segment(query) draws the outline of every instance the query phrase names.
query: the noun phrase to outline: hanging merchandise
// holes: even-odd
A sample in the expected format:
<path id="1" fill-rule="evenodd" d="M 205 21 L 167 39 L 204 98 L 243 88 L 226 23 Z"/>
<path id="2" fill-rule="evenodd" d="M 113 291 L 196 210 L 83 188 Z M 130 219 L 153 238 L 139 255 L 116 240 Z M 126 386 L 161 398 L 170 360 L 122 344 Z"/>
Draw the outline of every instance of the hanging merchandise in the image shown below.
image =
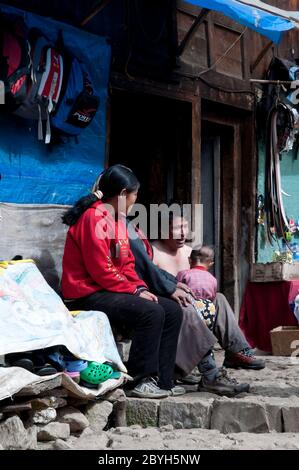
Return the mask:
<path id="1" fill-rule="evenodd" d="M 265 221 L 265 216 L 264 203 L 264 199 L 263 195 L 259 195 L 258 197 L 257 206 L 257 223 L 260 225 L 264 225 Z"/>
<path id="2" fill-rule="evenodd" d="M 72 136 L 78 136 L 85 128 L 89 126 L 95 116 L 100 104 L 99 98 L 95 92 L 95 86 L 85 64 L 79 61 L 75 58 L 69 58 L 70 65 L 69 72 L 65 71 L 64 86 L 63 84 L 62 96 L 56 110 L 51 120 L 53 126 L 64 134 Z"/>
<path id="3" fill-rule="evenodd" d="M 22 18 L 20 16 L 0 14 L 0 80 L 4 83 L 5 91 L 5 104 L 0 106 L 2 111 L 12 111 L 16 110 L 26 97 L 27 89 L 31 81 L 32 71 L 32 64 L 30 54 L 30 45 L 27 39 L 27 29 Z"/>
<path id="4" fill-rule="evenodd" d="M 63 58 L 59 51 L 55 49 L 55 47 L 38 29 L 32 29 L 29 34 L 29 38 L 31 46 L 31 53 L 33 68 L 33 77 L 32 82 L 22 103 L 15 112 L 15 114 L 26 119 L 38 120 L 38 140 L 44 140 L 43 123 L 46 120 L 45 144 L 50 143 L 51 138 L 50 115 L 55 109 L 60 95 L 63 77 Z"/>
<path id="5" fill-rule="evenodd" d="M 290 231 L 292 234 L 296 233 L 297 229 L 297 227 L 295 221 L 293 217 L 292 216 L 289 220 L 289 225 Z"/>
<path id="6" fill-rule="evenodd" d="M 287 243 L 288 241 L 289 243 L 292 242 L 292 232 L 290 231 L 286 231 L 284 235 L 284 237 Z"/>
<path id="7" fill-rule="evenodd" d="M 282 195 L 288 196 L 290 195 L 284 192 L 281 183 L 281 178 L 280 161 L 284 152 L 288 152 L 298 145 L 299 119 L 299 115 L 297 106 L 299 101 L 299 92 L 298 88 L 292 87 L 291 82 L 296 80 L 299 76 L 299 68 L 296 63 L 278 58 L 273 58 L 268 71 L 267 78 L 271 81 L 284 81 L 290 83 L 286 88 L 279 84 L 276 86 L 270 84 L 265 91 L 264 97 L 262 103 L 263 108 L 262 111 L 267 113 L 266 146 L 265 177 L 265 215 L 267 231 L 267 237 L 271 244 L 275 238 L 282 238 L 288 242 L 290 237 L 295 230 L 295 224 L 293 220 L 288 221 L 284 207 Z"/>
<path id="8" fill-rule="evenodd" d="M 277 102 L 270 111 L 268 119 L 267 128 L 266 152 L 265 171 L 265 205 L 267 228 L 267 235 L 270 242 L 274 239 L 273 228 L 275 231 L 275 235 L 279 238 L 284 238 L 285 231 L 289 229 L 288 221 L 285 212 L 282 197 L 280 166 L 280 155 L 281 149 L 285 144 L 280 133 L 280 140 L 278 137 L 278 117 L 282 110 L 286 111 L 290 119 L 290 115 L 286 110 L 286 106 L 277 100 Z"/>

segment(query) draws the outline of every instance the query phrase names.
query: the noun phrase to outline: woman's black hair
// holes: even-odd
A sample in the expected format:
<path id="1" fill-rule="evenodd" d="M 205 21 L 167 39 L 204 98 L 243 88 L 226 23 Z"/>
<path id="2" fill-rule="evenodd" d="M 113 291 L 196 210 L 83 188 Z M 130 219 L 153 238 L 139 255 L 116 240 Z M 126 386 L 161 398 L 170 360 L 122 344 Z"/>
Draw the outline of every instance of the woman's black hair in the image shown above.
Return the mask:
<path id="1" fill-rule="evenodd" d="M 140 184 L 132 170 L 122 165 L 116 164 L 105 170 L 98 178 L 93 188 L 93 192 L 98 190 L 102 192 L 103 194 L 102 200 L 104 201 L 120 194 L 124 188 L 129 194 L 139 189 Z M 93 193 L 83 197 L 75 203 L 76 204 L 63 215 L 62 220 L 64 224 L 71 226 L 75 224 L 82 214 L 96 202 L 100 199 Z"/>

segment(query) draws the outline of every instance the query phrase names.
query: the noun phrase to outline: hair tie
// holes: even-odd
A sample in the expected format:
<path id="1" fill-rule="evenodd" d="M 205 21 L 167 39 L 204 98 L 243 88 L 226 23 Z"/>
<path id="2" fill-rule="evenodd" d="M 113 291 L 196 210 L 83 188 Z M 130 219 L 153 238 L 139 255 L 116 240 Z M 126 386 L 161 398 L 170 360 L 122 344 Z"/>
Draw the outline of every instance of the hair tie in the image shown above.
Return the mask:
<path id="1" fill-rule="evenodd" d="M 103 195 L 102 191 L 98 190 L 97 190 L 93 192 L 93 196 L 94 194 L 100 201 L 103 197 Z"/>

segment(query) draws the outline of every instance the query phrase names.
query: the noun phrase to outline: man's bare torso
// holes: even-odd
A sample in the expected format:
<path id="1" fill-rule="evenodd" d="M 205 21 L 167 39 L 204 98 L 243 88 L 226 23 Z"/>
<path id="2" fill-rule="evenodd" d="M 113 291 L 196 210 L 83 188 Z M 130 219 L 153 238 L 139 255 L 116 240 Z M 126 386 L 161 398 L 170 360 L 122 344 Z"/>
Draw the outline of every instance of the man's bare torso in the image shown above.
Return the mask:
<path id="1" fill-rule="evenodd" d="M 192 250 L 189 246 L 185 245 L 179 249 L 175 252 L 170 251 L 166 244 L 160 241 L 153 242 L 153 261 L 159 268 L 163 269 L 176 276 L 178 272 L 182 270 L 189 269 L 189 263 L 188 258 Z"/>

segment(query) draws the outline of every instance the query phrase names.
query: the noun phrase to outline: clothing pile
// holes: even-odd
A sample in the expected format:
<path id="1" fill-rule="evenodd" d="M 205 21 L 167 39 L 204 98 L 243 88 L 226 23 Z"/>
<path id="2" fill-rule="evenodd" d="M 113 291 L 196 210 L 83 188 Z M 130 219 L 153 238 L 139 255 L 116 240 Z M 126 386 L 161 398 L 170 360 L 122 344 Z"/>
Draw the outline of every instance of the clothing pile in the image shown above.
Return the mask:
<path id="1" fill-rule="evenodd" d="M 0 375 L 4 377 L 2 383 L 0 379 L 0 399 L 6 395 L 6 390 L 2 389 L 1 382 L 6 388 L 5 375 L 11 375 L 10 370 L 17 370 L 26 369 L 26 380 L 37 381 L 38 377 L 58 373 L 66 374 L 73 379 L 80 380 L 80 384 L 84 387 L 91 385 L 95 387 L 95 393 L 100 395 L 112 382 L 114 388 L 118 386 L 123 382 L 126 369 L 120 358 L 108 318 L 103 312 L 93 311 L 76 312 L 75 317 L 70 313 L 58 295 L 50 288 L 32 260 L 19 260 L 21 261 L 0 262 L 0 356 L 5 356 L 6 360 L 11 367 L 0 367 Z M 12 386 L 13 390 L 18 388 L 17 380 Z"/>

